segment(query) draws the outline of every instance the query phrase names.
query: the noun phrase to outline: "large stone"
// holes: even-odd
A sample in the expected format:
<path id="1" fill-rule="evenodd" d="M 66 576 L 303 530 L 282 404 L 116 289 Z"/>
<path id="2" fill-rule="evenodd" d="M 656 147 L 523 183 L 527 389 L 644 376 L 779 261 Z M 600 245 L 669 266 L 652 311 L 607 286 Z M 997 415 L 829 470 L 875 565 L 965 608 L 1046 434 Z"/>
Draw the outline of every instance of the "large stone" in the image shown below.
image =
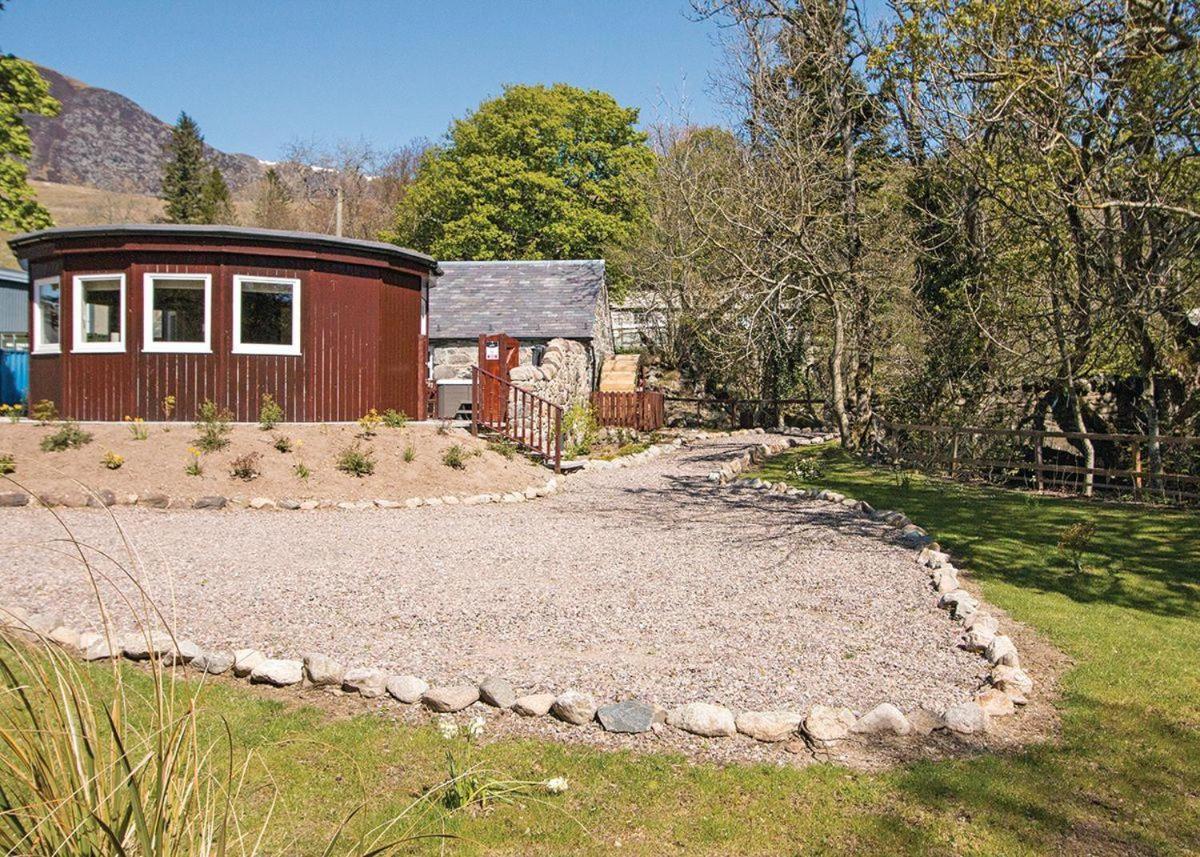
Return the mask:
<path id="1" fill-rule="evenodd" d="M 91 631 L 86 631 L 79 634 L 77 648 L 82 651 L 86 651 L 90 647 L 96 642 L 103 639 L 103 635 L 99 633 Z"/>
<path id="2" fill-rule="evenodd" d="M 370 668 L 356 668 L 345 671 L 341 687 L 347 692 L 356 693 L 366 698 L 377 698 L 383 696 L 386 691 L 387 675 L 381 670 Z"/>
<path id="3" fill-rule="evenodd" d="M 942 718 L 947 729 L 960 734 L 975 734 L 987 731 L 987 715 L 981 707 L 975 702 L 968 702 L 951 707 L 944 712 Z"/>
<path id="4" fill-rule="evenodd" d="M 934 572 L 933 580 L 936 591 L 940 594 L 945 594 L 959 589 L 959 584 L 957 576 L 957 570 L 952 567 L 945 567 Z"/>
<path id="5" fill-rule="evenodd" d="M 530 717 L 536 717 L 545 716 L 550 710 L 556 699 L 555 694 L 543 693 L 541 694 L 533 694 L 520 697 L 513 703 L 512 710 L 521 716 Z"/>
<path id="6" fill-rule="evenodd" d="M 906 715 L 911 728 L 910 734 L 923 737 L 928 735 L 934 731 L 945 728 L 942 718 L 934 712 L 924 708 L 917 708 Z"/>
<path id="7" fill-rule="evenodd" d="M 856 721 L 852 728 L 854 733 L 876 735 L 881 734 L 908 735 L 911 730 L 911 726 L 906 718 L 899 708 L 892 704 L 884 702 L 876 706 Z"/>
<path id="8" fill-rule="evenodd" d="M 95 490 L 88 495 L 87 506 L 95 508 L 105 508 L 113 506 L 117 503 L 117 497 L 113 491 L 107 489 Z"/>
<path id="9" fill-rule="evenodd" d="M 68 626 L 60 626 L 49 633 L 49 639 L 59 645 L 70 648 L 79 648 L 80 644 L 80 636 L 77 630 Z"/>
<path id="10" fill-rule="evenodd" d="M 923 565 L 932 569 L 938 569 L 950 563 L 949 555 L 943 552 L 931 549 L 927 547 L 921 551 L 918 557 L 918 561 Z"/>
<path id="11" fill-rule="evenodd" d="M 170 499 L 166 494 L 155 492 L 151 492 L 140 495 L 138 505 L 143 507 L 159 509 L 165 509 L 169 507 L 170 503 Z"/>
<path id="12" fill-rule="evenodd" d="M 602 706 L 596 711 L 596 716 L 605 731 L 617 733 L 636 734 L 650 731 L 656 721 L 657 713 L 655 707 L 641 701 L 631 699 Z"/>
<path id="13" fill-rule="evenodd" d="M 812 744 L 819 748 L 827 748 L 848 737 L 855 720 L 853 713 L 848 708 L 834 707 L 817 704 L 808 713 L 803 724 L 803 732 Z"/>
<path id="14" fill-rule="evenodd" d="M 993 633 L 998 632 L 999 626 L 998 620 L 990 614 L 983 611 L 977 610 L 964 620 L 963 627 L 968 630 L 974 630 L 984 628 L 990 629 Z"/>
<path id="15" fill-rule="evenodd" d="M 957 589 L 941 596 L 938 603 L 940 607 L 951 610 L 956 617 L 961 617 L 976 611 L 978 607 L 978 601 L 966 591 L 961 589 Z"/>
<path id="16" fill-rule="evenodd" d="M 563 721 L 580 726 L 594 719 L 597 711 L 597 706 L 594 699 L 591 695 L 572 689 L 562 693 L 556 698 L 552 708 L 553 714 Z"/>
<path id="17" fill-rule="evenodd" d="M 228 502 L 225 497 L 217 495 L 211 495 L 198 498 L 193 502 L 192 509 L 224 509 Z"/>
<path id="18" fill-rule="evenodd" d="M 222 650 L 204 651 L 191 661 L 191 666 L 204 673 L 217 675 L 225 673 L 233 667 L 235 659 L 233 652 Z"/>
<path id="19" fill-rule="evenodd" d="M 1010 693 L 1018 693 L 1024 696 L 1030 694 L 1033 688 L 1033 681 L 1021 668 L 1004 665 L 998 665 L 992 671 L 990 679 L 993 686 Z"/>
<path id="20" fill-rule="evenodd" d="M 234 664 L 233 666 L 234 674 L 239 677 L 245 677 L 250 675 L 254 668 L 264 661 L 266 657 L 262 652 L 252 649 L 239 649 L 234 652 Z"/>
<path id="21" fill-rule="evenodd" d="M 983 652 L 987 650 L 996 635 L 994 631 L 984 626 L 982 626 L 968 631 L 964 638 L 963 647 L 969 651 L 978 652 Z"/>
<path id="22" fill-rule="evenodd" d="M 1003 690 L 992 688 L 979 693 L 974 700 L 989 717 L 1007 716 L 1015 712 L 1014 701 Z"/>
<path id="23" fill-rule="evenodd" d="M 722 706 L 708 703 L 697 702 L 684 705 L 674 709 L 667 715 L 666 722 L 670 725 L 696 735 L 707 737 L 727 737 L 736 734 L 737 729 L 734 716 L 730 710 Z"/>
<path id="24" fill-rule="evenodd" d="M 804 719 L 804 715 L 785 711 L 742 711 L 736 716 L 735 725 L 738 732 L 762 742 L 778 742 L 787 740 L 795 735 Z"/>
<path id="25" fill-rule="evenodd" d="M 27 505 L 30 499 L 29 495 L 23 492 L 0 492 L 0 507 L 22 507 Z"/>
<path id="26" fill-rule="evenodd" d="M 342 664 L 322 654 L 316 653 L 309 653 L 304 656 L 303 660 L 305 672 L 310 682 L 318 686 L 341 686 L 345 675 L 345 669 Z"/>
<path id="27" fill-rule="evenodd" d="M 486 704 L 503 709 L 509 709 L 515 702 L 517 697 L 513 687 L 508 681 L 496 676 L 492 676 L 485 679 L 479 686 L 479 697 Z"/>
<path id="28" fill-rule="evenodd" d="M 152 656 L 164 660 L 174 649 L 174 644 L 170 636 L 163 632 L 156 631 L 149 634 L 136 633 L 129 636 L 122 641 L 122 652 L 126 658 L 136 661 L 149 660 Z"/>
<path id="29" fill-rule="evenodd" d="M 913 548 L 926 546 L 932 542 L 933 538 L 919 528 L 904 531 L 900 537 L 900 541 L 904 546 Z"/>
<path id="30" fill-rule="evenodd" d="M 427 708 L 440 713 L 447 713 L 459 711 L 468 707 L 479 700 L 479 690 L 477 686 L 471 685 L 430 688 L 422 697 L 422 702 Z"/>
<path id="31" fill-rule="evenodd" d="M 84 650 L 83 658 L 87 661 L 110 660 L 114 659 L 120 656 L 121 649 L 119 644 L 110 644 L 107 639 L 100 639 L 95 641 Z"/>
<path id="32" fill-rule="evenodd" d="M 15 605 L 0 606 L 0 627 L 15 627 L 24 628 L 30 614 L 25 609 Z"/>
<path id="33" fill-rule="evenodd" d="M 301 660 L 267 659 L 255 667 L 250 674 L 251 683 L 263 683 L 278 687 L 283 687 L 297 684 L 302 681 L 304 672 L 304 664 Z"/>
<path id="34" fill-rule="evenodd" d="M 987 647 L 985 652 L 985 656 L 991 664 L 1015 667 L 1021 667 L 1016 647 L 1008 636 L 1002 635 L 996 635 Z"/>
<path id="35" fill-rule="evenodd" d="M 386 683 L 386 690 L 389 695 L 401 702 L 407 704 L 414 704 L 420 701 L 422 697 L 429 689 L 429 684 L 419 677 L 410 675 L 390 676 Z"/>

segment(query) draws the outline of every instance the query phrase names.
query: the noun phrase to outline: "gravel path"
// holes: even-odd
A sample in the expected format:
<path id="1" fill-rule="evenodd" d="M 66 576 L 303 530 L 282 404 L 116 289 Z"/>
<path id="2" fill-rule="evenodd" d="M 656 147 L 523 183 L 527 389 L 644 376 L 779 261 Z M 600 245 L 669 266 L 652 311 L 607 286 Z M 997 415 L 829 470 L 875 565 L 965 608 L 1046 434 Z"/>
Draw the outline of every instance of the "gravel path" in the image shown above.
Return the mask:
<path id="1" fill-rule="evenodd" d="M 927 577 L 881 527 L 838 507 L 708 483 L 704 474 L 754 439 L 734 438 L 698 443 L 633 467 L 572 475 L 558 496 L 536 502 L 401 510 L 287 512 L 115 510 L 116 518 L 139 553 L 142 581 L 181 633 L 202 645 L 253 646 L 284 656 L 318 650 L 353 665 L 382 666 L 443 682 L 502 673 L 523 691 L 583 688 L 603 699 L 632 693 L 664 705 L 707 699 L 735 707 L 804 709 L 812 703 L 841 704 L 862 710 L 880 701 L 939 709 L 968 698 L 984 672 L 981 659 L 953 648 L 956 630 L 927 587 Z M 53 608 L 83 626 L 94 625 L 95 606 L 87 581 L 55 521 L 45 509 L 4 509 L 2 513 L 0 601 Z M 80 541 L 123 556 L 119 534 L 108 515 L 80 509 L 59 513 Z M 114 575 L 115 567 L 92 552 L 98 570 Z"/>

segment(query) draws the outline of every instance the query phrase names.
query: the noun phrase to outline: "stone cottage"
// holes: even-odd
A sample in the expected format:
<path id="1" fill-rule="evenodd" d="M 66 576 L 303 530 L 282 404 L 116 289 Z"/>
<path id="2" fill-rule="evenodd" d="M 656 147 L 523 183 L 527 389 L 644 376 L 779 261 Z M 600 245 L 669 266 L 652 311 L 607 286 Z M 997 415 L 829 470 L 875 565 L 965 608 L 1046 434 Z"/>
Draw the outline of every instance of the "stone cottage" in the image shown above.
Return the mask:
<path id="1" fill-rule="evenodd" d="M 429 345 L 433 379 L 442 383 L 468 380 L 478 355 L 478 337 L 483 334 L 505 333 L 520 341 L 520 369 L 513 373 L 513 381 L 542 389 L 552 379 L 559 388 L 570 375 L 572 387 L 594 388 L 604 358 L 614 351 L 604 260 L 541 260 L 537 261 L 444 261 L 439 264 L 443 272 L 429 296 Z"/>

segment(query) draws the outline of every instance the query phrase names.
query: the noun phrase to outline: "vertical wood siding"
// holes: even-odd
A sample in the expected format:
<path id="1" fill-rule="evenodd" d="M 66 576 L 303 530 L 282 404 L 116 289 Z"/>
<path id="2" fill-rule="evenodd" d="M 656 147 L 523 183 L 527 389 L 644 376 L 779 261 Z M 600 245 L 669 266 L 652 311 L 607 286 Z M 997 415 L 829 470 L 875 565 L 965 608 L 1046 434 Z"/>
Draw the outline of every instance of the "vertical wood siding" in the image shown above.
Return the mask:
<path id="1" fill-rule="evenodd" d="M 370 408 L 395 408 L 417 416 L 424 369 L 420 361 L 420 277 L 382 267 L 312 259 L 205 252 L 160 251 L 99 253 L 64 257 L 61 264 L 63 354 L 34 357 L 30 396 L 55 400 L 62 416 L 82 420 L 122 420 L 125 416 L 162 419 L 161 402 L 168 394 L 176 397 L 175 419 L 190 420 L 206 398 L 230 410 L 238 421 L 256 421 L 263 393 L 271 393 L 282 406 L 287 421 L 345 421 L 357 419 Z M 143 278 L 146 273 L 194 273 L 212 276 L 212 354 L 143 352 Z M 300 356 L 233 354 L 233 276 L 246 275 L 298 278 L 301 284 Z M 124 273 L 126 277 L 125 353 L 71 354 L 73 315 L 72 278 L 81 273 Z M 53 261 L 33 266 L 37 277 L 59 273 Z"/>

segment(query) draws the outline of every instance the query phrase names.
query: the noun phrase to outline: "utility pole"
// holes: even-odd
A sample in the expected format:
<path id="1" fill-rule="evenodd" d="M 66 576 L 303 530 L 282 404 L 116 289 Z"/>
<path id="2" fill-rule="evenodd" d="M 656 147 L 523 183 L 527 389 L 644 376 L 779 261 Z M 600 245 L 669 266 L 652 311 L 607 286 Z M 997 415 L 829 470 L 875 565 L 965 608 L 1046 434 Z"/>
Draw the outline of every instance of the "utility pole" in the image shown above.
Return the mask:
<path id="1" fill-rule="evenodd" d="M 336 190 L 335 225 L 335 235 L 342 238 L 343 232 L 343 192 L 340 183 Z"/>

